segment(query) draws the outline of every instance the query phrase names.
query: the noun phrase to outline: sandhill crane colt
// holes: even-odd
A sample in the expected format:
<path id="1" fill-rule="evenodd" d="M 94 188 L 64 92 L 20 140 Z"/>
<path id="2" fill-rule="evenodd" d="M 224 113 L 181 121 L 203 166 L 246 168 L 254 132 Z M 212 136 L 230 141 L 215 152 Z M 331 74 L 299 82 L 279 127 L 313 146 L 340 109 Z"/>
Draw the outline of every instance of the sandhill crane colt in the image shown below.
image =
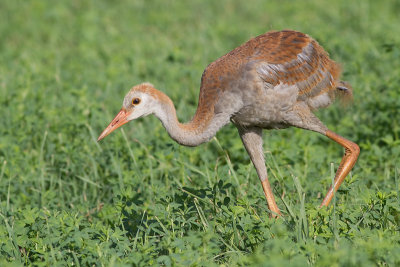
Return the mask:
<path id="1" fill-rule="evenodd" d="M 334 194 L 354 165 L 360 152 L 358 145 L 331 131 L 311 112 L 330 105 L 336 97 L 352 98 L 352 89 L 348 84 L 339 80 L 340 70 L 338 64 L 332 61 L 320 45 L 308 35 L 290 30 L 268 32 L 252 39 L 213 62 L 205 70 L 201 79 L 201 85 L 197 110 L 192 120 L 183 124 L 178 121 L 173 103 L 169 97 L 149 83 L 144 83 L 133 87 L 125 97 L 120 111 L 98 138 L 100 140 L 122 125 L 137 118 L 153 114 L 159 119 L 172 139 L 183 146 L 197 146 L 211 139 L 221 127 L 231 122 L 237 127 L 240 136 L 260 179 L 270 211 L 274 217 L 281 215 L 274 198 L 268 178 L 264 159 L 262 133 L 262 129 L 280 129 L 292 126 L 321 133 L 344 147 L 345 152 L 335 176 L 333 185 L 328 191 L 321 206 L 328 206 Z"/>

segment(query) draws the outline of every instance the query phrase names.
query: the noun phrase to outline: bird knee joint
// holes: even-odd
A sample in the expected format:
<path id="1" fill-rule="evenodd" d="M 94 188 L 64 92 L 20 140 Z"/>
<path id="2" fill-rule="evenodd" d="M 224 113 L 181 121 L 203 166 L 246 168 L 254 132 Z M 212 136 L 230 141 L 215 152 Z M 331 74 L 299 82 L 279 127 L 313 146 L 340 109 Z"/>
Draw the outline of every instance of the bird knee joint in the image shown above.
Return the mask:
<path id="1" fill-rule="evenodd" d="M 356 155 L 357 157 L 360 153 L 360 148 L 357 144 L 353 143 L 352 142 L 351 151 L 352 149 L 352 154 Z"/>
<path id="2" fill-rule="evenodd" d="M 345 155 L 350 155 L 354 157 L 355 155 L 356 159 L 360 153 L 360 149 L 358 145 L 352 142 L 351 143 L 348 147 L 346 147 L 345 151 Z"/>

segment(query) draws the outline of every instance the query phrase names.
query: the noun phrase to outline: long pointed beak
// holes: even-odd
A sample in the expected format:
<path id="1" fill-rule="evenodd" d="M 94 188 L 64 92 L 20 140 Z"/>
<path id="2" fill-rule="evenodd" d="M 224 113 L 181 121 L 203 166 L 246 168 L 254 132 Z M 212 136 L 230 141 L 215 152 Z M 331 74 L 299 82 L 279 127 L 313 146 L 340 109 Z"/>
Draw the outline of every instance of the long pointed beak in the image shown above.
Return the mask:
<path id="1" fill-rule="evenodd" d="M 129 122 L 127 118 L 127 117 L 129 114 L 125 109 L 121 109 L 119 112 L 107 127 L 100 135 L 97 140 L 98 141 L 99 141 L 104 138 L 112 132 L 121 126 Z"/>

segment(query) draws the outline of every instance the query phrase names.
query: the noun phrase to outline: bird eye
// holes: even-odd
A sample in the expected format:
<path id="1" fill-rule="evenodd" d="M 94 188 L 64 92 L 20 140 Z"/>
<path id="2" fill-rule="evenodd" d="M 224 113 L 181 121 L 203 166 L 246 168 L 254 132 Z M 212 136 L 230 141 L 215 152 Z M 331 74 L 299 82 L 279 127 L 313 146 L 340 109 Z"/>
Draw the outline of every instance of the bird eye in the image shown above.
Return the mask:
<path id="1" fill-rule="evenodd" d="M 138 98 L 133 98 L 132 100 L 132 104 L 135 105 L 139 104 L 141 100 Z"/>

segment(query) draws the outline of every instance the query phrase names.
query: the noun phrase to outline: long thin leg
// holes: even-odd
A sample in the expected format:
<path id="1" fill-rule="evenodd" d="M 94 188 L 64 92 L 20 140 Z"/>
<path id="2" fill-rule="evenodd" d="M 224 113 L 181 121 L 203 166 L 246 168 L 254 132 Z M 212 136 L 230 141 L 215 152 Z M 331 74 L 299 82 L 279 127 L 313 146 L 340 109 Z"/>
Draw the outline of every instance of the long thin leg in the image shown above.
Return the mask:
<path id="1" fill-rule="evenodd" d="M 263 146 L 262 133 L 262 129 L 260 128 L 243 129 L 238 127 L 239 134 L 248 153 L 255 167 L 263 188 L 264 192 L 269 208 L 272 212 L 272 217 L 279 217 L 281 214 L 277 206 L 268 178 L 267 171 L 264 160 Z"/>
<path id="2" fill-rule="evenodd" d="M 338 189 L 347 175 L 353 167 L 357 159 L 360 152 L 359 146 L 351 141 L 348 140 L 329 130 L 310 110 L 304 103 L 300 103 L 292 109 L 293 111 L 288 118 L 288 121 L 294 126 L 305 129 L 313 131 L 318 132 L 325 135 L 336 142 L 341 145 L 345 148 L 345 153 L 340 164 L 335 176 L 333 187 L 331 186 L 326 195 L 321 205 L 322 206 L 328 206 L 334 194 Z"/>
<path id="3" fill-rule="evenodd" d="M 333 140 L 345 148 L 345 153 L 340 164 L 335 176 L 333 186 L 330 187 L 321 205 L 321 206 L 328 206 L 334 195 L 334 194 L 338 189 L 347 175 L 353 167 L 360 153 L 360 149 L 358 145 L 348 140 L 329 130 L 327 130 L 325 134 L 327 137 Z"/>

